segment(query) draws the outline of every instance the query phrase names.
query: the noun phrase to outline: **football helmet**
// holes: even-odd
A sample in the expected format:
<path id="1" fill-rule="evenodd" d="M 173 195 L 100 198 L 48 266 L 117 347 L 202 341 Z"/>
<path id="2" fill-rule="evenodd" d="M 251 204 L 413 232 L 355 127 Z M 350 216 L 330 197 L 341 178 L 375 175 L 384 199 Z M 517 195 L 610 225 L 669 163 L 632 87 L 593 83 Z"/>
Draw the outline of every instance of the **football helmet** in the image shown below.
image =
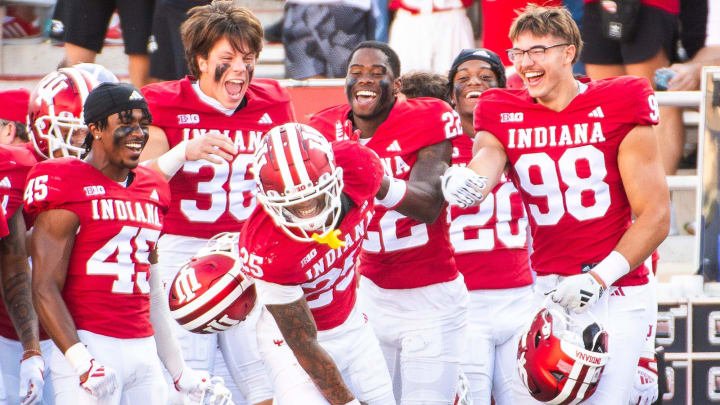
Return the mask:
<path id="1" fill-rule="evenodd" d="M 109 70 L 103 66 L 98 64 L 92 63 L 80 63 L 72 66 L 74 68 L 83 70 L 89 73 L 99 84 L 107 82 L 119 83 L 119 80 L 116 75 Z"/>
<path id="2" fill-rule="evenodd" d="M 288 123 L 273 128 L 262 139 L 254 155 L 253 170 L 258 189 L 258 199 L 265 210 L 288 236 L 298 241 L 313 241 L 312 234 L 316 233 L 321 237 L 326 235 L 334 229 L 339 219 L 341 210 L 341 194 L 343 187 L 342 168 L 336 166 L 331 145 L 318 131 L 307 125 L 296 123 Z M 302 210 L 309 211 L 306 216 L 301 214 Z M 317 201 L 313 207 L 312 200 Z"/>
<path id="3" fill-rule="evenodd" d="M 55 151 L 62 151 L 62 156 L 81 157 L 85 152 L 83 145 L 87 131 L 82 113 L 84 101 L 91 90 L 100 83 L 87 71 L 73 67 L 55 70 L 42 78 L 31 94 L 28 115 L 28 128 L 36 151 L 45 158 L 55 157 Z"/>
<path id="4" fill-rule="evenodd" d="M 195 333 L 205 334 L 221 332 L 241 322 L 253 310 L 256 300 L 256 294 L 254 282 L 243 274 L 237 248 L 239 233 L 221 233 L 212 238 L 206 247 L 200 250 L 197 255 L 181 267 L 170 287 L 169 302 L 171 316 L 184 328 Z"/>
<path id="5" fill-rule="evenodd" d="M 537 400 L 550 404 L 577 404 L 590 397 L 596 389 L 605 365 L 609 357 L 607 353 L 607 332 L 595 322 L 581 329 L 572 319 L 559 311 L 543 307 L 535 316 L 522 336 L 518 346 L 517 365 L 521 379 L 532 396 Z"/>

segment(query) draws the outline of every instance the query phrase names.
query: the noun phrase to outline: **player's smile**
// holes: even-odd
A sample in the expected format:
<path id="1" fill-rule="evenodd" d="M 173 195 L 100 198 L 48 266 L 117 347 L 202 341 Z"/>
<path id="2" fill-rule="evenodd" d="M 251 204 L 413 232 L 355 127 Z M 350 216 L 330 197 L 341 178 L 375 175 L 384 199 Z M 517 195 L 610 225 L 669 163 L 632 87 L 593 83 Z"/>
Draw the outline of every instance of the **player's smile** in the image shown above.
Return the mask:
<path id="1" fill-rule="evenodd" d="M 315 217 L 321 213 L 324 207 L 324 196 L 319 196 L 310 200 L 292 205 L 287 208 L 293 215 L 299 218 L 303 219 Z"/>

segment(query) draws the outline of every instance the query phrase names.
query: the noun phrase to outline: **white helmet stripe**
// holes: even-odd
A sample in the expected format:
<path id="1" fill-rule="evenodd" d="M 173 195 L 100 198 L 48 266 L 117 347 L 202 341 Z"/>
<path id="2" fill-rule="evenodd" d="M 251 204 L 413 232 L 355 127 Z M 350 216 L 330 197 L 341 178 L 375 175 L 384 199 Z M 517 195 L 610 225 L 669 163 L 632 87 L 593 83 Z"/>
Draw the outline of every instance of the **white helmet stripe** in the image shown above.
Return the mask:
<path id="1" fill-rule="evenodd" d="M 562 390 L 558 396 L 546 404 L 554 405 L 561 404 L 570 397 L 575 386 L 578 382 L 576 381 L 584 365 L 579 362 L 575 362 L 568 377 Z"/>
<path id="2" fill-rule="evenodd" d="M 288 138 L 290 150 L 294 164 L 294 166 L 300 182 L 300 184 L 308 184 L 312 183 L 304 163 L 299 142 L 298 141 L 299 136 L 297 136 L 294 132 L 291 136 L 290 131 L 296 132 L 298 126 L 294 125 L 288 125 Z"/>
<path id="3" fill-rule="evenodd" d="M 294 186 L 295 186 L 288 165 L 283 146 L 281 134 L 282 128 L 289 128 L 290 126 L 285 126 L 270 131 L 273 152 L 277 160 L 277 164 L 279 168 L 286 190 Z"/>

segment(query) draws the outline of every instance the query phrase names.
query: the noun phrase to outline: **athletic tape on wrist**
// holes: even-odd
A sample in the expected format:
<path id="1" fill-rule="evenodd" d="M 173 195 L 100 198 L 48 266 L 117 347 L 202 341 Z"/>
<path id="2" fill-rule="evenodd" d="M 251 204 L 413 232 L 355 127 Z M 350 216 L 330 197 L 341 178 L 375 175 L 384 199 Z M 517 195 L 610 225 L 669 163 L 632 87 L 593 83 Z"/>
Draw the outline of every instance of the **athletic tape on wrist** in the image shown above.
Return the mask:
<path id="1" fill-rule="evenodd" d="M 92 356 L 83 343 L 78 342 L 66 350 L 64 354 L 65 357 L 70 364 L 73 370 L 79 375 L 81 375 L 88 371 L 91 365 Z"/>
<path id="2" fill-rule="evenodd" d="M 397 207 L 404 198 L 407 192 L 407 183 L 404 181 L 399 179 L 391 178 L 388 190 L 384 198 L 381 199 L 375 198 L 375 204 L 391 209 Z"/>
<path id="3" fill-rule="evenodd" d="M 630 265 L 626 258 L 623 255 L 616 251 L 612 251 L 608 256 L 592 269 L 592 272 L 600 278 L 605 284 L 606 288 L 608 288 L 623 276 L 629 273 L 630 269 Z"/>
<path id="4" fill-rule="evenodd" d="M 181 168 L 186 161 L 187 140 L 180 143 L 157 159 L 157 167 L 168 177 L 173 177 L 177 171 Z"/>

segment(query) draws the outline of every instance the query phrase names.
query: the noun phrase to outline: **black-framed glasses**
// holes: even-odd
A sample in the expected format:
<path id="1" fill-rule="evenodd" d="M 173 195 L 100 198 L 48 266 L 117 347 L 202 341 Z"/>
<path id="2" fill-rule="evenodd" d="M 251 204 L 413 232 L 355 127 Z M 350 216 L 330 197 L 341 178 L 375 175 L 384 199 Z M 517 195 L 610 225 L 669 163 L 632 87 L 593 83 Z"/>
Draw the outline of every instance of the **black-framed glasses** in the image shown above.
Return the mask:
<path id="1" fill-rule="evenodd" d="M 537 62 L 543 61 L 547 50 L 557 47 L 564 46 L 568 46 L 573 44 L 567 43 L 562 43 L 549 46 L 544 46 L 540 45 L 534 46 L 526 50 L 524 50 L 517 48 L 512 48 L 506 50 L 509 60 L 514 63 L 522 60 L 524 54 L 527 53 L 531 60 Z"/>

